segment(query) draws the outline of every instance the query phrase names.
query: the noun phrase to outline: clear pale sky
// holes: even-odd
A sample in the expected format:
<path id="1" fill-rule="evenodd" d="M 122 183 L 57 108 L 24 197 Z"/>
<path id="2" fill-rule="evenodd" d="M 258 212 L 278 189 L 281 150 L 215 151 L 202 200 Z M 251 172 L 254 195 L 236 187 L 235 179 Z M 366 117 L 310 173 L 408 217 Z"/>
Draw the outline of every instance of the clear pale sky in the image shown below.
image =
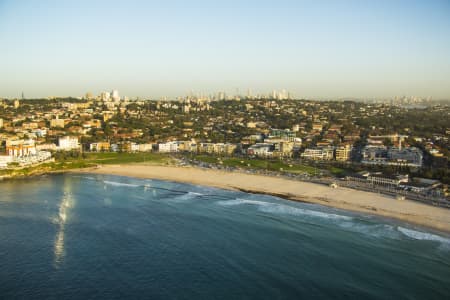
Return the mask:
<path id="1" fill-rule="evenodd" d="M 269 92 L 273 89 L 287 89 L 297 97 L 389 97 L 399 95 L 430 96 L 434 98 L 450 98 L 450 1 L 415 0 L 331 1 L 238 0 L 216 1 L 170 1 L 30 1 L 0 0 L 0 97 L 20 97 L 22 90 L 27 98 L 55 95 L 62 96 L 80 96 L 89 91 L 95 94 L 117 88 L 121 95 L 150 97 L 186 95 L 190 90 L 208 92 L 223 90 L 232 93 L 238 88 L 243 92 L 250 88 L 255 92 Z"/>

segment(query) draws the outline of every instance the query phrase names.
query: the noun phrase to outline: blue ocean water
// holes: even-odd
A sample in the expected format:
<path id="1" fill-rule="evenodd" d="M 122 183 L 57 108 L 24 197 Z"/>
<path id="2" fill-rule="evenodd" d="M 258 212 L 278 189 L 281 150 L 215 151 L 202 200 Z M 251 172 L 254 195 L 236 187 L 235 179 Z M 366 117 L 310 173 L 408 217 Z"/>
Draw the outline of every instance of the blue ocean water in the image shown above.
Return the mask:
<path id="1" fill-rule="evenodd" d="M 0 182 L 0 299 L 275 299 L 450 299 L 450 236 L 371 216 L 350 213 L 314 205 L 294 202 L 270 196 L 250 194 L 171 182 L 99 175 L 65 175 Z"/>

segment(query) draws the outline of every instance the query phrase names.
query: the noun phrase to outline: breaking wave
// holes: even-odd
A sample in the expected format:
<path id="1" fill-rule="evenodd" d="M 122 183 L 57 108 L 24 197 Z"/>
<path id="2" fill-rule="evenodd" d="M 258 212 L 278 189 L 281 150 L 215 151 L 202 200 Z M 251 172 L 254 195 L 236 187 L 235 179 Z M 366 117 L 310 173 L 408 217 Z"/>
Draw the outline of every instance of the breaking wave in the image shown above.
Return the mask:
<path id="1" fill-rule="evenodd" d="M 377 238 L 381 238 L 400 239 L 401 235 L 394 226 L 386 224 L 367 224 L 359 222 L 343 222 L 337 225 L 341 226 L 340 227 L 347 231 L 359 233 L 368 236 Z"/>
<path id="2" fill-rule="evenodd" d="M 178 201 L 184 201 L 192 199 L 203 196 L 203 194 L 194 192 L 189 192 L 182 195 L 174 196 L 176 197 L 171 198 L 171 200 Z"/>
<path id="3" fill-rule="evenodd" d="M 242 199 L 238 199 L 226 201 L 218 201 L 217 204 L 224 206 L 229 206 L 247 204 L 254 205 L 258 206 L 258 210 L 268 213 L 272 213 L 289 215 L 302 216 L 307 216 L 323 218 L 331 220 L 346 220 L 348 221 L 353 219 L 352 217 L 341 215 L 312 210 L 294 207 L 286 205 L 254 200 Z"/>
<path id="4" fill-rule="evenodd" d="M 397 230 L 406 236 L 413 239 L 418 240 L 434 241 L 450 245 L 450 239 L 439 236 L 435 234 L 417 231 L 415 230 L 409 229 L 402 227 L 398 227 Z"/>
<path id="5" fill-rule="evenodd" d="M 103 181 L 105 184 L 115 186 L 120 186 L 135 187 L 139 187 L 139 185 L 135 184 L 131 184 L 118 182 L 110 181 Z"/>

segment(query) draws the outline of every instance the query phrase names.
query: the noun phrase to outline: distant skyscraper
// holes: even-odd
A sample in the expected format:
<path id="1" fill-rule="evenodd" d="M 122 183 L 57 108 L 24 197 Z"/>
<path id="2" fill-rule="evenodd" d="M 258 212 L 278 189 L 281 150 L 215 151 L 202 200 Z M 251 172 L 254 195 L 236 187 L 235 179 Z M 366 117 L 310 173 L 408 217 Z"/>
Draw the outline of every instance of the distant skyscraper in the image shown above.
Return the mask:
<path id="1" fill-rule="evenodd" d="M 288 99 L 288 94 L 286 90 L 284 89 L 279 93 L 278 98 L 280 100 L 284 100 Z"/>
<path id="2" fill-rule="evenodd" d="M 118 90 L 113 90 L 111 93 L 111 97 L 114 102 L 116 102 L 120 101 L 120 98 Z"/>
<path id="3" fill-rule="evenodd" d="M 272 92 L 272 99 L 277 99 L 277 92 L 278 91 L 274 90 Z"/>
<path id="4" fill-rule="evenodd" d="M 110 93 L 108 92 L 102 92 L 101 95 L 101 100 L 104 101 L 109 101 L 110 99 Z"/>

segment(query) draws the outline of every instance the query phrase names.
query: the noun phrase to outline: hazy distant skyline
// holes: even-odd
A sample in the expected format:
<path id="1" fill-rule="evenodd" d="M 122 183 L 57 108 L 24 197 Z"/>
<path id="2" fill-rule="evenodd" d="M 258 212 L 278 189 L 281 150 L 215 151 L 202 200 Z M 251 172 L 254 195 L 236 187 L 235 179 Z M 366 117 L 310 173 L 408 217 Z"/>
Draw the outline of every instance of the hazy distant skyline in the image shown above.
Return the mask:
<path id="1" fill-rule="evenodd" d="M 135 1 L 0 1 L 0 97 L 20 97 L 23 90 L 26 97 L 67 96 L 80 96 L 88 92 L 97 93 L 118 89 L 122 95 L 157 98 L 163 96 L 174 97 L 188 94 L 191 90 L 207 93 L 223 90 L 232 94 L 238 87 L 244 95 L 249 87 L 255 94 L 284 89 L 291 91 L 296 97 L 318 98 L 329 97 L 389 97 L 399 95 L 409 95 L 438 98 L 450 98 L 450 1 L 387 1 Z"/>

